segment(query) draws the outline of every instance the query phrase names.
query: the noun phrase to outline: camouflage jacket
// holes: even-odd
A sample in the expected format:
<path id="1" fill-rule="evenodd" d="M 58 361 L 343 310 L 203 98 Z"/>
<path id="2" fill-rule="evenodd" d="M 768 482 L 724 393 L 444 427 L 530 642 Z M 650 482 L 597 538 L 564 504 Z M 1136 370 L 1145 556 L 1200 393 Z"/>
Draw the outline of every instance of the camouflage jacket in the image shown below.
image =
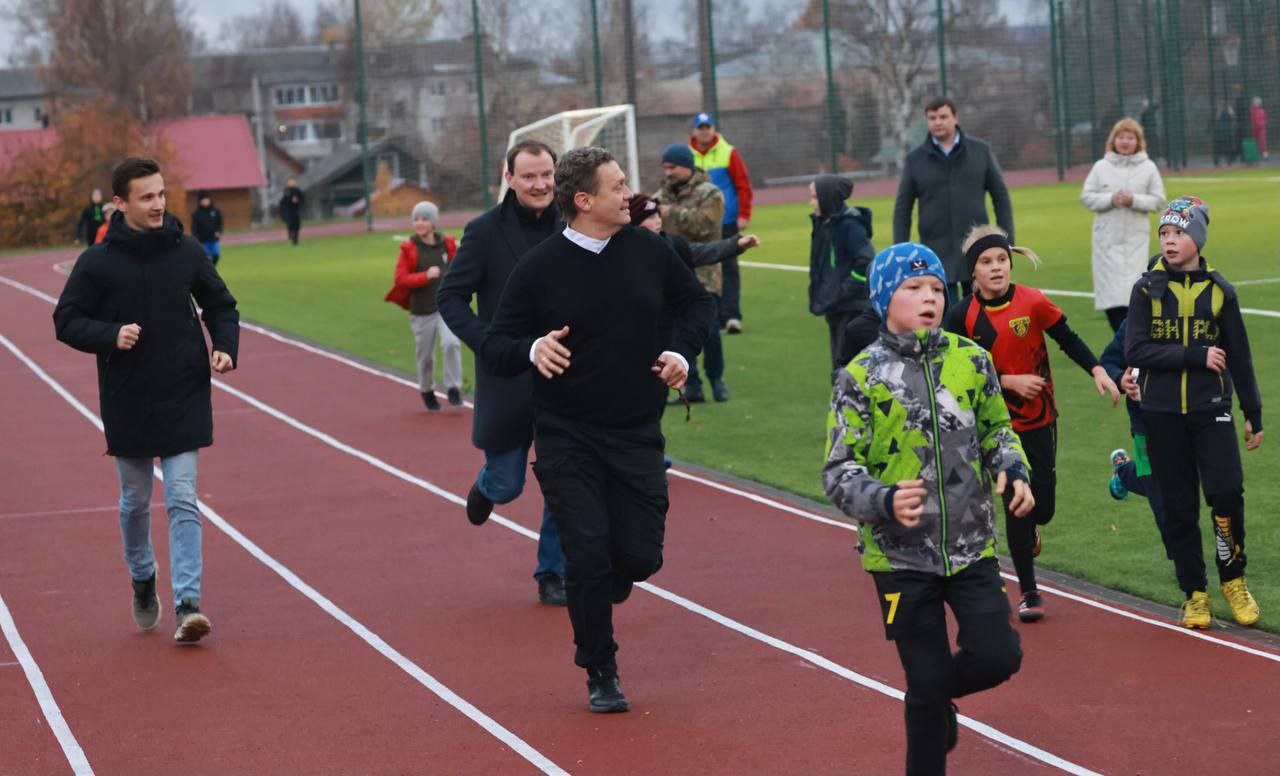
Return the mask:
<path id="1" fill-rule="evenodd" d="M 827 455 L 822 475 L 825 492 L 838 508 L 861 523 L 859 548 L 865 569 L 872 572 L 909 570 L 948 576 L 995 552 L 994 508 L 990 492 L 994 476 L 1002 470 L 1026 479 L 1026 458 L 1012 425 L 989 354 L 970 340 L 937 329 L 896 335 L 885 332 L 837 374 L 828 423 Z M 891 516 L 893 487 L 898 481 L 922 479 L 928 494 L 918 526 L 905 527 Z"/>
<path id="2" fill-rule="evenodd" d="M 704 170 L 695 170 L 693 176 L 687 182 L 676 185 L 668 179 L 653 198 L 661 204 L 671 206 L 670 212 L 662 218 L 664 231 L 681 236 L 690 242 L 713 242 L 722 239 L 721 224 L 723 219 L 724 201 L 723 195 Z M 722 291 L 722 269 L 720 264 L 695 268 L 695 273 L 708 292 L 719 295 Z"/>

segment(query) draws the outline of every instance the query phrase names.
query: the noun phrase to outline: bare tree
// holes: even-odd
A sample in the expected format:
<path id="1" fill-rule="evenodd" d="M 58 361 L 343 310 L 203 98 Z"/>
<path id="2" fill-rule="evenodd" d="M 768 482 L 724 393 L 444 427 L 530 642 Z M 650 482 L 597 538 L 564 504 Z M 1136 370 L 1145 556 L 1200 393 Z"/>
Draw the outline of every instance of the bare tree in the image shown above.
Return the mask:
<path id="1" fill-rule="evenodd" d="M 426 40 L 439 21 L 442 5 L 441 0 L 360 0 L 363 39 L 366 46 L 416 42 Z M 322 0 L 317 7 L 315 23 L 318 37 L 324 42 L 335 43 L 343 31 L 349 36 L 354 27 L 354 7 L 351 0 Z"/>
<path id="2" fill-rule="evenodd" d="M 255 13 L 239 15 L 222 24 L 220 33 L 222 40 L 228 43 L 232 49 L 241 51 L 302 45 L 310 42 L 310 37 L 306 31 L 301 16 L 290 0 L 274 0 L 268 5 L 264 5 Z"/>

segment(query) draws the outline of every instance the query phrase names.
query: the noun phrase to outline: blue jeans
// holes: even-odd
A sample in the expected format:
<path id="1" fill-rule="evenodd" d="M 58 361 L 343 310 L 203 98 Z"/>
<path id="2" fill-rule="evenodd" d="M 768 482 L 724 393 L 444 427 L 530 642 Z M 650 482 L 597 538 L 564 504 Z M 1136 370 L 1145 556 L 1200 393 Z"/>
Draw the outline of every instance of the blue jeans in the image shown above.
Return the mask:
<path id="1" fill-rule="evenodd" d="M 484 450 L 486 462 L 479 472 L 476 482 L 481 493 L 495 504 L 506 504 L 518 497 L 524 489 L 528 461 L 529 445 L 502 452 Z M 537 551 L 537 565 L 533 575 L 535 579 L 550 576 L 565 577 L 565 557 L 561 545 L 558 527 L 544 501 L 544 506 Z"/>
<path id="2" fill-rule="evenodd" d="M 171 580 L 175 605 L 185 598 L 199 604 L 202 569 L 201 524 L 196 495 L 197 452 L 193 450 L 161 459 L 166 509 L 169 525 Z M 156 570 L 150 530 L 150 505 L 153 483 L 152 458 L 117 458 L 116 465 L 121 487 L 120 506 L 120 522 L 125 562 L 134 580 L 148 579 Z"/>
<path id="3" fill-rule="evenodd" d="M 720 311 L 722 304 L 721 295 L 712 294 L 716 306 L 708 320 L 703 350 L 703 363 L 708 379 L 714 382 L 723 378 L 725 368 L 720 329 Z M 696 393 L 701 392 L 702 380 L 698 369 L 697 358 L 690 360 L 689 370 L 686 382 L 687 390 Z"/>

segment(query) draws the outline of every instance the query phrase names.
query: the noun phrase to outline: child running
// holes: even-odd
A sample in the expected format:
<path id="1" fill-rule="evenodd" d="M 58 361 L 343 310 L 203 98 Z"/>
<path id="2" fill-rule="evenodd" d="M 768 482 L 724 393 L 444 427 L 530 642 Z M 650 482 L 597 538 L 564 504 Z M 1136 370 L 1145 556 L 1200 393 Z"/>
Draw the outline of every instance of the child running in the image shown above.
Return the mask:
<path id="1" fill-rule="evenodd" d="M 1098 394 L 1110 393 L 1114 407 L 1120 399 L 1117 387 L 1086 345 L 1068 325 L 1065 314 L 1038 289 L 1011 283 L 1011 256 L 1015 252 L 1027 257 L 1036 266 L 1041 261 L 1030 249 L 1011 246 L 1006 232 L 992 225 L 979 225 L 970 230 L 962 246 L 973 281 L 973 293 L 960 301 L 949 315 L 947 329 L 972 339 L 991 353 L 1013 424 L 1028 458 L 1036 506 L 1027 520 L 1014 519 L 1006 499 L 1005 537 L 1019 581 L 1021 596 L 1018 615 L 1022 622 L 1037 622 L 1044 617 L 1044 604 L 1037 587 L 1033 560 L 1041 551 L 1040 527 L 1051 521 L 1055 512 L 1057 430 L 1058 413 L 1045 336 L 1046 332 L 1076 364 L 1092 375 Z"/>
<path id="2" fill-rule="evenodd" d="M 940 260 L 927 246 L 903 242 L 879 252 L 867 276 L 871 302 L 885 323 L 878 339 L 837 372 L 828 424 L 827 455 L 822 475 L 825 492 L 836 506 L 860 523 L 859 550 L 864 568 L 873 574 L 884 618 L 886 637 L 896 643 L 906 677 L 906 774 L 942 774 L 957 737 L 956 709 L 952 699 L 994 687 L 1019 671 L 1022 654 L 995 555 L 994 506 L 990 495 L 993 476 L 997 493 L 1010 492 L 1009 509 L 1022 516 L 1034 507 L 1023 451 L 1010 420 L 989 355 L 971 341 L 940 329 L 945 303 L 945 273 Z M 951 653 L 944 604 L 949 605 L 958 623 L 958 652 Z"/>
<path id="3" fill-rule="evenodd" d="M 1161 254 L 1133 288 L 1127 319 L 1125 362 L 1139 369 L 1140 402 L 1152 472 L 1163 499 L 1164 523 L 1161 533 L 1168 556 L 1173 560 L 1178 583 L 1186 596 L 1179 623 L 1186 628 L 1207 629 L 1212 624 L 1199 522 L 1198 489 L 1212 510 L 1219 584 L 1238 624 L 1248 626 L 1257 623 L 1261 613 L 1245 582 L 1243 473 L 1231 409 L 1232 392 L 1236 391 L 1245 420 L 1243 437 L 1250 452 L 1262 444 L 1261 400 L 1254 373 L 1247 334 L 1235 290 L 1200 254 L 1207 240 L 1208 206 L 1196 197 L 1182 197 L 1171 202 L 1158 220 Z"/>

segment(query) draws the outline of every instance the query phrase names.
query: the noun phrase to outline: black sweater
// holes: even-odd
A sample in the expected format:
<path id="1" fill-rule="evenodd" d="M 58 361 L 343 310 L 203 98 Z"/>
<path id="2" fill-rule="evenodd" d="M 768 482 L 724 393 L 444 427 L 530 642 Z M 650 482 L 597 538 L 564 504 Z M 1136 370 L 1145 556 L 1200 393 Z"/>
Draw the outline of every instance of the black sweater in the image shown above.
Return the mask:
<path id="1" fill-rule="evenodd" d="M 534 371 L 533 403 L 535 416 L 544 413 L 601 426 L 627 428 L 658 422 L 666 388 L 650 370 L 662 351 L 674 351 L 692 362 L 701 349 L 703 331 L 715 304 L 681 259 L 661 237 L 636 227 L 625 227 L 612 237 L 599 256 L 571 242 L 561 232 L 530 250 L 512 272 L 479 352 L 484 364 L 496 375 L 513 376 L 533 367 L 528 358 L 534 339 L 567 325 L 571 331 L 561 342 L 571 351 L 569 369 L 551 380 Z M 669 340 L 665 342 L 660 326 L 665 308 L 676 313 Z"/>

